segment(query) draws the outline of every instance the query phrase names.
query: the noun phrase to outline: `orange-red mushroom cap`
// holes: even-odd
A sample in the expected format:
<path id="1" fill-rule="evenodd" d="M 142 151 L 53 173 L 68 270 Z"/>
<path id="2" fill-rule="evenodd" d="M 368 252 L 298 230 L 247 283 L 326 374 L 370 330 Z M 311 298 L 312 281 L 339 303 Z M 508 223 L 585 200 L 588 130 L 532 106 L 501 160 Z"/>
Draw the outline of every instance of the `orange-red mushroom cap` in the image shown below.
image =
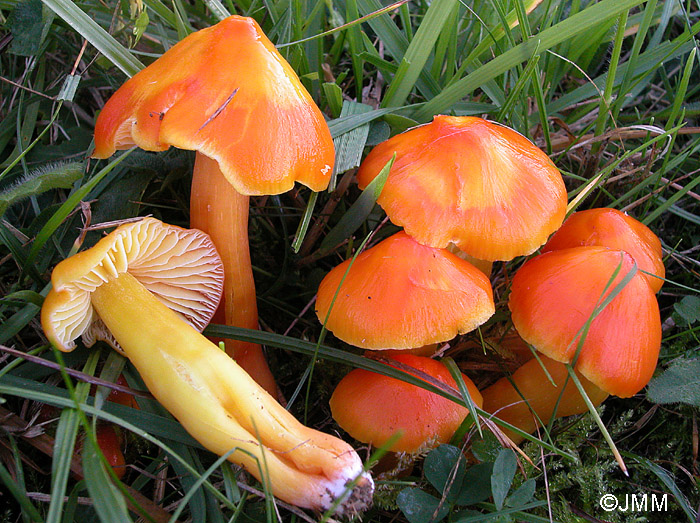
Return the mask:
<path id="1" fill-rule="evenodd" d="M 550 358 L 565 363 L 571 363 L 577 350 L 582 330 L 595 308 L 634 267 L 634 259 L 625 252 L 594 246 L 586 246 L 554 251 L 533 258 L 519 269 L 513 279 L 509 303 L 513 324 L 523 339 Z M 639 271 L 591 322 L 576 363 L 575 369 L 601 389 L 611 394 L 623 397 L 633 396 L 647 384 L 656 367 L 661 341 L 661 326 L 659 308 L 654 294 L 645 277 Z M 618 267 L 620 271 L 606 291 L 606 287 Z"/>
<path id="2" fill-rule="evenodd" d="M 98 118 L 95 129 L 95 158 L 107 158 L 117 150 L 136 145 L 146 150 L 161 151 L 171 146 L 197 151 L 217 161 L 222 172 L 239 193 L 250 195 L 278 194 L 288 190 L 298 181 L 316 191 L 326 189 L 334 162 L 334 147 L 328 127 L 321 113 L 291 67 L 278 52 L 253 19 L 232 15 L 214 26 L 190 34 L 149 66 L 130 79 L 108 100 Z"/>
<path id="3" fill-rule="evenodd" d="M 563 222 L 566 210 L 566 191 L 560 172 L 543 152 L 523 136 L 509 128 L 474 117 L 436 116 L 433 121 L 393 137 L 374 148 L 362 164 L 357 174 L 359 185 L 363 189 L 378 173 L 396 152 L 396 158 L 378 201 L 392 221 L 421 243 L 443 248 L 452 242 L 469 255 L 482 260 L 507 260 L 534 252 Z"/>
<path id="4" fill-rule="evenodd" d="M 448 441 L 469 412 L 466 408 L 442 396 L 406 382 L 362 369 L 355 369 L 342 379 L 333 393 L 330 402 L 333 417 L 344 430 L 357 440 L 380 447 L 399 431 L 403 434 L 388 450 L 398 452 L 415 452 L 428 443 L 444 443 Z M 425 373 L 458 391 L 457 384 L 447 368 L 441 363 L 433 359 L 407 354 L 393 356 L 396 361 Z M 470 379 L 462 375 L 471 397 L 476 406 L 481 407 L 482 403 L 481 395 Z"/>
<path id="5" fill-rule="evenodd" d="M 471 331 L 492 316 L 495 310 L 490 282 L 484 274 L 472 265 L 446 250 L 429 247 L 419 244 L 404 232 L 399 232 L 360 254 L 350 266 L 350 259 L 331 270 L 320 284 L 316 304 L 316 312 L 320 321 L 339 338 L 350 344 L 367 349 L 409 349 L 448 340 L 459 334 Z M 329 308 L 331 312 L 326 322 Z"/>
<path id="6" fill-rule="evenodd" d="M 661 241 L 648 227 L 632 217 L 618 210 L 610 208 L 596 208 L 577 212 L 571 215 L 542 248 L 542 252 L 550 251 L 586 245 L 597 245 L 614 249 L 624 250 L 634 258 L 640 270 L 650 273 L 646 275 L 650 285 L 655 293 L 661 289 L 665 275 L 665 269 L 663 263 Z"/>
<path id="7" fill-rule="evenodd" d="M 533 432 L 537 427 L 538 421 L 547 424 L 554 414 L 558 418 L 587 412 L 588 408 L 578 389 L 568 375 L 568 370 L 564 364 L 542 355 L 537 359 L 533 358 L 527 361 L 510 376 L 502 378 L 482 391 L 484 410 L 528 433 Z M 609 395 L 597 387 L 583 376 L 577 375 L 588 397 L 594 405 L 600 405 Z M 509 430 L 501 428 L 515 444 L 523 440 L 521 436 Z"/>

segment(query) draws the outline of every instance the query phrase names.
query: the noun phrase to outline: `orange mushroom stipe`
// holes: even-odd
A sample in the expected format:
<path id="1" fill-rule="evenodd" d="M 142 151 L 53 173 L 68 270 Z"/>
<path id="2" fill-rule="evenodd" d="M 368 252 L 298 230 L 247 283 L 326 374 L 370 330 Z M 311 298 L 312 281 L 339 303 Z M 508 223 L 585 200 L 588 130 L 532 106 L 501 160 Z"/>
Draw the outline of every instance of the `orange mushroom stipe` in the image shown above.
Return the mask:
<path id="1" fill-rule="evenodd" d="M 483 410 L 527 433 L 533 433 L 540 424 L 548 424 L 554 415 L 558 418 L 587 412 L 588 408 L 579 391 L 571 379 L 567 380 L 568 370 L 564 364 L 540 355 L 540 360 L 530 359 L 515 371 L 512 376 L 502 378 L 492 385 L 481 391 L 483 398 Z M 580 374 L 580 380 L 587 395 L 594 405 L 600 405 L 609 395 L 597 387 Z M 505 428 L 500 429 L 516 444 L 524 440 L 523 436 Z"/>
<path id="2" fill-rule="evenodd" d="M 554 251 L 535 257 L 522 266 L 513 278 L 509 304 L 514 326 L 524 340 L 549 357 L 561 362 L 571 363 L 578 349 L 583 328 L 597 306 L 634 267 L 634 261 L 628 253 L 595 246 L 586 246 Z M 661 326 L 659 308 L 654 294 L 645 276 L 637 272 L 626 285 L 591 322 L 574 368 L 603 391 L 622 397 L 631 397 L 647 384 L 653 373 L 657 362 L 661 340 Z M 617 271 L 617 275 L 608 287 L 610 280 Z"/>
<path id="3" fill-rule="evenodd" d="M 566 190 L 560 173 L 548 157 L 525 137 L 506 127 L 473 117 L 436 116 L 433 121 L 393 137 L 374 148 L 363 162 L 357 174 L 360 188 L 365 188 L 396 152 L 396 158 L 378 201 L 393 223 L 404 227 L 407 233 L 423 244 L 444 248 L 451 242 L 473 257 L 486 261 L 506 260 L 535 252 L 563 222 L 566 210 Z"/>
<path id="4" fill-rule="evenodd" d="M 665 275 L 665 269 L 663 263 L 661 242 L 657 236 L 646 226 L 632 217 L 618 210 L 610 208 L 597 208 L 573 213 L 542 248 L 542 252 L 546 252 L 579 246 L 596 245 L 625 251 L 631 255 L 638 265 L 639 269 L 650 274 L 645 274 L 653 290 L 656 294 L 662 287 Z"/>
<path id="5" fill-rule="evenodd" d="M 427 446 L 448 442 L 469 412 L 466 408 L 442 396 L 406 382 L 362 369 L 355 369 L 342 379 L 331 397 L 330 404 L 333 417 L 344 430 L 357 440 L 379 447 L 384 446 L 391 437 L 400 431 L 401 437 L 387 449 L 390 451 L 414 453 Z M 393 356 L 396 361 L 425 373 L 456 390 L 458 386 L 448 370 L 443 364 L 433 359 L 406 354 Z M 473 402 L 480 408 L 482 403 L 481 395 L 470 379 L 462 375 Z"/>
<path id="6" fill-rule="evenodd" d="M 316 303 L 316 312 L 320 321 L 339 338 L 350 344 L 367 349 L 408 349 L 448 340 L 459 334 L 471 331 L 492 316 L 495 310 L 490 283 L 483 273 L 470 264 L 444 249 L 437 249 L 419 244 L 404 232 L 399 232 L 358 255 L 352 264 L 350 259 L 335 267 L 321 282 Z"/>
<path id="7" fill-rule="evenodd" d="M 211 27 L 192 33 L 123 85 L 106 103 L 96 122 L 94 158 L 107 158 L 117 150 L 136 146 L 153 151 L 163 151 L 171 146 L 197 151 L 192 189 L 191 226 L 207 232 L 215 243 L 224 263 L 226 275 L 223 304 L 226 324 L 254 329 L 258 328 L 256 298 L 247 241 L 248 199 L 250 195 L 278 194 L 291 189 L 297 181 L 316 191 L 327 188 L 334 162 L 334 144 L 323 116 L 291 67 L 278 52 L 253 18 L 232 16 Z M 234 340 L 226 340 L 227 353 L 235 357 L 241 356 L 244 367 L 269 390 L 276 387 L 259 346 Z"/>

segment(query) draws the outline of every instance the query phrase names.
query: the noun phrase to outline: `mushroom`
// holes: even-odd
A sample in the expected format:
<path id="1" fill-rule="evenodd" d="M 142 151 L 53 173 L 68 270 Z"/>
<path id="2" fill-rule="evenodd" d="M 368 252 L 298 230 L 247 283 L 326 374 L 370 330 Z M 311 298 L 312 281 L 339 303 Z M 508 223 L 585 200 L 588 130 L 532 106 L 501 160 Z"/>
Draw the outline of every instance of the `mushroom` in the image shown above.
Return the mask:
<path id="1" fill-rule="evenodd" d="M 610 208 L 597 208 L 577 212 L 571 215 L 542 248 L 542 253 L 572 247 L 591 245 L 595 245 L 627 251 L 636 262 L 639 269 L 643 271 L 655 293 L 661 289 L 665 275 L 665 269 L 663 264 L 661 243 L 658 237 L 646 226 L 632 217 L 618 210 Z"/>
<path id="2" fill-rule="evenodd" d="M 395 153 L 396 157 L 378 201 L 392 221 L 421 243 L 443 249 L 451 242 L 471 256 L 486 261 L 507 260 L 534 252 L 563 222 L 566 211 L 566 191 L 560 172 L 543 152 L 523 136 L 508 128 L 479 118 L 444 116 L 438 115 L 431 122 L 395 136 L 375 147 L 361 164 L 357 176 L 360 188 L 365 188 L 377 175 Z"/>
<path id="3" fill-rule="evenodd" d="M 631 397 L 647 384 L 655 369 L 661 342 L 661 326 L 659 308 L 654 294 L 645 276 L 638 271 L 587 326 L 595 310 L 611 292 L 636 267 L 633 259 L 627 252 L 596 246 L 585 246 L 552 251 L 532 258 L 519 269 L 513 278 L 509 303 L 513 325 L 523 339 L 543 354 L 559 362 L 574 364 L 577 371 L 602 390 L 620 397 Z"/>
<path id="4" fill-rule="evenodd" d="M 315 191 L 327 188 L 334 162 L 334 147 L 328 127 L 320 111 L 291 68 L 253 19 L 233 15 L 213 26 L 191 34 L 164 53 L 161 57 L 127 81 L 106 103 L 96 122 L 94 158 L 109 158 L 116 150 L 136 146 L 153 151 L 163 151 L 171 146 L 197 151 L 193 176 L 191 202 L 191 226 L 209 233 L 222 258 L 226 276 L 221 314 L 215 320 L 229 325 L 258 329 L 257 309 L 247 236 L 249 196 L 281 193 L 290 190 L 297 180 Z M 271 393 L 277 390 L 259 345 L 227 339 L 225 349 Z"/>
<path id="5" fill-rule="evenodd" d="M 373 350 L 396 349 L 410 349 L 449 340 L 459 334 L 471 331 L 491 317 L 495 310 L 490 282 L 484 274 L 469 263 L 446 250 L 421 245 L 404 232 L 399 232 L 358 255 L 350 266 L 351 260 L 347 260 L 331 270 L 319 285 L 315 311 L 320 321 L 339 338 L 352 345 Z"/>
<path id="6" fill-rule="evenodd" d="M 448 441 L 469 413 L 467 409 L 448 399 L 418 386 L 390 377 L 362 369 L 354 369 L 341 380 L 330 399 L 330 404 L 333 417 L 344 430 L 357 440 L 382 448 L 390 441 L 394 441 L 385 449 L 394 452 L 404 452 L 412 454 Z M 407 354 L 397 354 L 392 357 L 397 362 L 418 371 L 407 371 L 421 379 L 421 372 L 457 390 L 457 384 L 445 365 L 433 359 Z M 461 375 L 477 408 L 481 407 L 482 399 L 478 389 L 468 377 Z M 398 439 L 391 440 L 398 433 Z"/>
<path id="7" fill-rule="evenodd" d="M 266 392 L 227 355 L 198 332 L 216 308 L 222 287 L 223 272 L 220 260 L 213 245 L 204 233 L 167 225 L 153 218 L 118 227 L 92 248 L 58 263 L 52 274 L 53 288 L 46 297 L 41 314 L 42 325 L 50 342 L 61 351 L 73 350 L 76 337 L 103 338 L 120 348 L 137 369 L 151 393 L 204 447 L 219 455 L 231 452 L 228 459 L 243 466 L 256 478 L 267 481 L 274 495 L 297 506 L 325 511 L 338 502 L 337 514 L 351 514 L 363 510 L 371 500 L 373 483 L 353 449 L 342 440 L 304 426 Z"/>
<path id="8" fill-rule="evenodd" d="M 511 376 L 504 377 L 480 392 L 483 398 L 483 410 L 527 433 L 533 433 L 540 424 L 546 425 L 554 417 L 558 418 L 588 412 L 588 407 L 578 389 L 570 379 L 565 365 L 543 355 L 536 358 L 531 359 L 518 368 Z M 592 403 L 597 406 L 607 398 L 608 394 L 597 387 L 580 374 L 579 379 Z M 500 429 L 517 445 L 524 439 L 521 435 L 507 429 Z"/>
<path id="9" fill-rule="evenodd" d="M 423 354 L 426 346 L 451 339 L 459 334 L 471 331 L 491 317 L 495 309 L 489 280 L 478 268 L 446 250 L 421 245 L 404 232 L 399 232 L 361 253 L 352 262 L 348 260 L 333 268 L 320 284 L 316 304 L 316 312 L 320 321 L 340 339 L 355 346 L 390 353 L 392 358 L 454 387 L 455 383 L 444 364 L 426 357 L 399 353 L 418 348 Z M 447 441 L 468 413 L 466 409 L 447 399 L 413 385 L 364 370 L 353 370 L 340 382 L 330 402 L 335 420 L 356 439 L 382 446 L 395 431 L 401 428 L 405 433 L 389 450 L 414 453 L 421 446 Z M 480 395 L 469 379 L 464 377 L 473 401 L 480 406 Z M 406 415 L 405 424 L 398 423 L 398 418 Z"/>

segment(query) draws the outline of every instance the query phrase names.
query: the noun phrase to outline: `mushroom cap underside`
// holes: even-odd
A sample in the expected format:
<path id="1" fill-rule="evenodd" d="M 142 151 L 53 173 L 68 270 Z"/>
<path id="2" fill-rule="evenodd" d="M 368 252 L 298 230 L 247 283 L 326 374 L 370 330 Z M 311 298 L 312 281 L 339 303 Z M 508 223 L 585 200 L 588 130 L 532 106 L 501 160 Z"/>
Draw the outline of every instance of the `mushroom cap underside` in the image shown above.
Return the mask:
<path id="1" fill-rule="evenodd" d="M 103 339 L 114 346 L 115 342 L 99 319 L 90 302 L 90 294 L 105 282 L 118 277 L 121 273 L 128 272 L 134 277 L 160 301 L 179 314 L 196 329 L 203 330 L 218 306 L 223 288 L 223 268 L 217 252 L 207 235 L 197 230 L 189 230 L 166 224 L 154 218 L 146 218 L 137 222 L 121 225 L 91 248 L 60 262 L 52 273 L 52 288 L 44 302 L 41 314 L 42 326 L 49 340 L 60 350 L 69 351 L 75 348 L 75 340 L 82 335 L 89 345 L 96 339 Z"/>

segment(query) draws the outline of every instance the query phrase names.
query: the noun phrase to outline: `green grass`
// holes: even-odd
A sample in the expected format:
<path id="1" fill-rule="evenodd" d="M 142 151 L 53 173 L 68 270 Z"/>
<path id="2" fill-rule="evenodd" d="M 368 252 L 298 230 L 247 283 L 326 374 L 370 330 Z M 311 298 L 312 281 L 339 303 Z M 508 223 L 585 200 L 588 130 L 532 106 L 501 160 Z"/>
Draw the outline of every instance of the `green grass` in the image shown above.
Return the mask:
<path id="1" fill-rule="evenodd" d="M 700 82 L 699 56 L 700 4 L 693 0 L 472 0 L 414 0 L 394 5 L 376 0 L 191 0 L 80 0 L 0 0 L 0 307 L 0 483 L 0 521 L 125 521 L 125 517 L 165 521 L 175 513 L 181 522 L 272 521 L 278 517 L 261 496 L 264 487 L 203 449 L 153 399 L 139 398 L 140 410 L 105 402 L 85 381 L 113 380 L 122 370 L 132 388 L 143 387 L 137 372 L 123 358 L 104 349 L 57 355 L 46 343 L 37 319 L 54 264 L 98 240 L 101 231 L 89 231 L 78 241 L 81 226 L 151 214 L 167 222 L 186 227 L 193 153 L 176 149 L 156 154 L 135 150 L 104 161 L 87 160 L 96 112 L 123 81 L 192 31 L 212 25 L 229 14 L 254 16 L 296 71 L 328 119 L 338 150 L 332 190 L 314 196 L 306 189 L 252 201 L 250 232 L 262 332 L 211 326 L 209 332 L 265 343 L 275 375 L 295 415 L 323 431 L 336 432 L 327 403 L 336 382 L 353 367 L 377 370 L 411 382 L 416 379 L 367 358 L 323 331 L 310 305 L 321 278 L 340 261 L 350 258 L 371 232 L 375 241 L 396 230 L 373 203 L 376 187 L 361 193 L 350 176 L 370 147 L 436 114 L 479 115 L 504 123 L 536 142 L 557 164 L 578 210 L 608 205 L 626 211 L 649 226 L 663 242 L 668 281 L 658 296 L 665 333 L 657 372 L 689 367 L 700 354 Z M 598 413 L 630 469 L 629 479 L 622 474 L 591 415 L 554 422 L 547 438 L 524 444 L 523 471 L 505 479 L 502 471 L 490 478 L 498 487 L 498 507 L 487 499 L 465 505 L 451 504 L 448 521 L 640 521 L 693 521 L 698 505 L 697 423 L 700 387 L 692 374 L 679 374 L 684 381 L 660 380 L 654 398 L 608 399 Z M 450 358 L 481 388 L 501 377 L 507 364 L 495 354 L 469 348 L 507 322 L 507 284 L 522 260 L 495 264 L 492 277 L 498 313 L 485 327 L 451 342 Z M 424 474 L 420 456 L 409 475 L 385 481 L 362 522 L 421 521 L 396 500 L 403 488 L 415 487 L 438 501 L 445 485 Z M 116 482 L 93 445 L 96 418 L 120 425 L 129 468 L 122 482 Z M 669 494 L 668 512 L 606 512 L 596 503 L 605 494 Z M 483 437 L 471 431 L 470 451 L 481 463 L 502 467 L 498 444 L 482 424 Z M 502 506 L 529 477 L 537 488 L 530 504 Z M 277 511 L 283 521 L 317 521 L 319 516 L 280 504 Z M 53 421 L 42 425 L 37 418 L 42 403 L 57 406 Z M 78 379 L 45 364 L 46 360 L 82 372 Z M 26 361 L 3 349 L 7 346 L 40 358 Z M 82 457 L 74 455 L 74 440 L 85 441 Z M 83 469 L 84 481 L 71 474 L 71 466 Z"/>

